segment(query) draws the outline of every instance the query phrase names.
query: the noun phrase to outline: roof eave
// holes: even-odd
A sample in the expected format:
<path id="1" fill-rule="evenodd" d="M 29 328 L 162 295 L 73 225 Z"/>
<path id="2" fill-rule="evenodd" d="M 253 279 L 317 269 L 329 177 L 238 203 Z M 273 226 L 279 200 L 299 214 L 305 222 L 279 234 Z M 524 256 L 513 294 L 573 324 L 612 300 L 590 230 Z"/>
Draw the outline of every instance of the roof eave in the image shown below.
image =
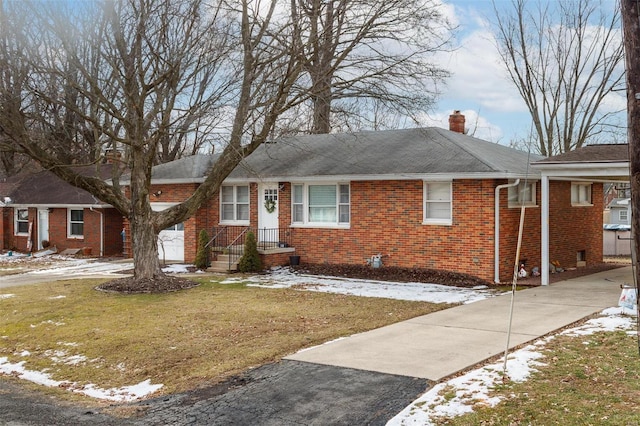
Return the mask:
<path id="1" fill-rule="evenodd" d="M 475 180 L 488 179 L 507 179 L 528 178 L 535 179 L 540 178 L 540 173 L 536 172 L 523 172 L 519 173 L 511 172 L 484 172 L 480 173 L 414 173 L 392 174 L 364 175 L 322 175 L 300 176 L 274 176 L 258 178 L 241 178 L 237 177 L 225 179 L 224 183 L 265 182 L 324 182 L 347 181 L 381 181 L 404 180 L 450 180 L 471 179 Z"/>
<path id="2" fill-rule="evenodd" d="M 4 204 L 4 207 L 19 208 L 82 208 L 98 208 L 102 209 L 107 208 L 113 208 L 113 206 L 109 204 L 61 204 L 39 203 L 32 204 L 24 203 L 12 203 L 10 204 Z"/>

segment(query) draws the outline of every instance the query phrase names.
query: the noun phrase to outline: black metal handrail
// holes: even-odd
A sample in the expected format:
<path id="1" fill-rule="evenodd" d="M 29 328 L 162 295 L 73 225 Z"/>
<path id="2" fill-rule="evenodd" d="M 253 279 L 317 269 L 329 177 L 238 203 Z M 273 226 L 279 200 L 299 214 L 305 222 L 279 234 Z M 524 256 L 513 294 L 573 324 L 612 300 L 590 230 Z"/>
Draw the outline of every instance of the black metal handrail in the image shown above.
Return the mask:
<path id="1" fill-rule="evenodd" d="M 230 271 L 232 265 L 242 257 L 246 240 L 246 236 L 249 232 L 253 232 L 257 241 L 257 248 L 263 250 L 279 248 L 291 247 L 291 229 L 269 228 L 263 228 L 257 229 L 249 227 L 227 226 L 213 228 L 212 233 L 213 237 L 209 241 L 206 246 L 211 248 L 210 252 L 222 252 L 228 255 L 228 268 Z"/>
<path id="2" fill-rule="evenodd" d="M 246 234 L 252 229 L 248 227 L 243 229 L 237 237 L 227 246 L 228 254 L 228 266 L 227 270 L 231 270 L 231 265 L 241 258 L 244 252 L 244 249 Z"/>
<path id="3" fill-rule="evenodd" d="M 258 228 L 256 234 L 258 248 L 264 250 L 278 248 L 291 247 L 291 229 L 271 228 Z"/>

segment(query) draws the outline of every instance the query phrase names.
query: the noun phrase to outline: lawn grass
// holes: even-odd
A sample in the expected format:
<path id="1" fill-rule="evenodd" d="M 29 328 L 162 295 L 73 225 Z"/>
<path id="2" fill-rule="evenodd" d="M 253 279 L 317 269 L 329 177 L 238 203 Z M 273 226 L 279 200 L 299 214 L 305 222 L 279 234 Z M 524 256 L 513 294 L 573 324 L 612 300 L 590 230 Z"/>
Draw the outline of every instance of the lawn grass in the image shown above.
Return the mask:
<path id="1" fill-rule="evenodd" d="M 165 394 L 182 391 L 223 380 L 248 368 L 273 361 L 306 347 L 446 308 L 448 305 L 308 292 L 291 289 L 265 289 L 236 284 L 232 285 L 220 284 L 207 279 L 201 279 L 202 285 L 193 289 L 167 294 L 119 295 L 95 291 L 94 287 L 106 280 L 68 280 L 0 290 L 0 357 L 8 357 L 10 362 L 25 361 L 25 369 L 49 372 L 54 380 L 65 380 L 83 384 L 93 384 L 101 388 L 115 388 L 135 384 L 148 379 L 154 384 L 164 384 L 159 393 Z M 73 356 L 81 356 L 79 363 L 71 364 Z M 2 294 L 14 294 L 3 298 Z"/>
<path id="2" fill-rule="evenodd" d="M 440 419 L 434 423 L 441 425 L 581 425 L 640 425 L 640 360 L 637 337 L 623 331 L 613 332 L 599 332 L 589 336 L 575 337 L 561 335 L 548 342 L 543 351 L 545 358 L 536 360 L 547 364 L 536 368 L 537 370 L 526 382 L 499 384 L 491 396 L 500 396 L 505 399 L 495 407 L 477 406 L 473 413 L 449 419 Z"/>

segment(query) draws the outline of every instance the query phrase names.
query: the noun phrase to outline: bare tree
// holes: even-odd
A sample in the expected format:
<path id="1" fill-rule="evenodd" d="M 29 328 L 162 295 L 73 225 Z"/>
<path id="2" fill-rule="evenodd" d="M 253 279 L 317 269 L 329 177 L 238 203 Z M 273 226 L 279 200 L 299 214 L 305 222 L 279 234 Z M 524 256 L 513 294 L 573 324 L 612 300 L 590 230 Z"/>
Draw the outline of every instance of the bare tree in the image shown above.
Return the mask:
<path id="1" fill-rule="evenodd" d="M 4 45 L 0 47 L 0 134 L 5 142 L 3 148 L 27 155 L 64 180 L 91 193 L 99 199 L 112 205 L 130 221 L 133 245 L 134 275 L 138 281 L 162 278 L 157 248 L 159 231 L 188 218 L 208 199 L 216 193 L 223 181 L 242 159 L 267 139 L 279 115 L 297 101 L 289 99 L 290 91 L 299 74 L 296 58 L 292 53 L 290 24 L 281 21 L 275 29 L 275 0 L 266 8 L 254 8 L 249 0 L 228 4 L 189 0 L 122 0 L 71 4 L 67 10 L 54 9 L 50 3 L 32 2 L 11 2 L 4 5 L 4 23 L 28 15 L 25 26 L 2 26 Z M 202 185 L 186 201 L 161 212 L 152 211 L 149 200 L 151 169 L 164 142 L 182 138 L 189 141 L 209 137 L 211 125 L 223 110 L 233 111 L 226 144 Z M 111 182 L 79 174 L 73 166 L 79 161 L 60 149 L 91 140 L 97 144 L 89 161 L 99 165 L 106 149 L 123 149 L 130 172 L 127 191 L 121 186 L 119 174 L 115 173 Z"/>
<path id="2" fill-rule="evenodd" d="M 558 2 L 536 2 L 532 8 L 526 0 L 513 0 L 511 14 L 494 6 L 496 18 L 495 29 L 498 50 L 512 80 L 529 110 L 533 123 L 533 132 L 540 154 L 547 156 L 566 152 L 580 147 L 606 130 L 612 116 L 621 111 L 606 109 L 604 104 L 607 97 L 623 83 L 623 49 L 620 36 L 620 16 L 617 9 L 606 14 L 597 0 L 569 0 Z"/>
<path id="3" fill-rule="evenodd" d="M 355 116 L 360 123 L 369 116 L 370 108 L 362 108 L 362 104 L 383 104 L 388 109 L 411 117 L 419 112 L 427 110 L 433 105 L 436 94 L 436 85 L 449 74 L 433 62 L 433 55 L 445 49 L 450 36 L 450 26 L 439 10 L 437 1 L 430 0 L 291 0 L 291 15 L 304 64 L 304 78 L 300 83 L 310 95 L 311 127 L 308 131 L 312 133 L 329 133 L 333 126 L 350 128 L 350 118 Z"/>

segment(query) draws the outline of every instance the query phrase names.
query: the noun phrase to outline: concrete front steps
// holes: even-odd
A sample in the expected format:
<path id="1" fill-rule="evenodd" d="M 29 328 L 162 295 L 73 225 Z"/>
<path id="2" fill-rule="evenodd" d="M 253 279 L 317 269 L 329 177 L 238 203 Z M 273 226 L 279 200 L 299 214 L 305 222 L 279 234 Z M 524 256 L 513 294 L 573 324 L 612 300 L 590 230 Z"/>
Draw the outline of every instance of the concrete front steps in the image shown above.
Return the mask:
<path id="1" fill-rule="evenodd" d="M 215 261 L 211 261 L 211 266 L 206 270 L 209 272 L 221 272 L 219 273 L 238 272 L 238 261 L 232 262 L 234 263 L 229 264 L 229 254 L 217 254 Z"/>

